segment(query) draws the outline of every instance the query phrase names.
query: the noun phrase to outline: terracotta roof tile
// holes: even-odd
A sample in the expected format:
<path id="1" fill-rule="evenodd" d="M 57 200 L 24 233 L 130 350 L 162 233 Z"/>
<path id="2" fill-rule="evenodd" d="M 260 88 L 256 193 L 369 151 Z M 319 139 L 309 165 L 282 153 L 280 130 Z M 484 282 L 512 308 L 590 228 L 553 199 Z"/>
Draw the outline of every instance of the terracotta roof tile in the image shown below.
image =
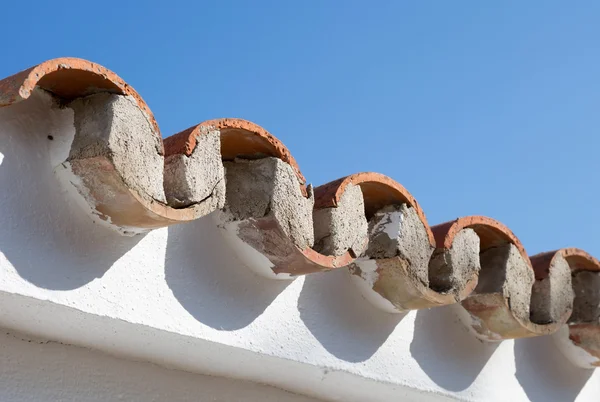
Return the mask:
<path id="1" fill-rule="evenodd" d="M 158 126 L 150 109 L 138 93 L 115 73 L 98 64 L 78 58 L 66 57 L 49 60 L 0 81 L 0 107 L 9 105 L 29 98 L 33 90 L 38 87 L 50 92 L 63 100 L 71 100 L 96 93 L 107 92 L 130 96 L 134 97 L 138 105 L 147 115 L 158 133 Z"/>
<path id="2" fill-rule="evenodd" d="M 241 119 L 227 118 L 208 120 L 169 137 L 164 140 L 165 156 L 180 154 L 191 155 L 196 146 L 196 140 L 203 127 L 213 127 L 220 131 L 221 153 L 223 160 L 233 160 L 239 157 L 271 156 L 278 158 L 292 166 L 304 190 L 306 181 L 299 168 L 297 163 L 285 145 L 278 139 L 263 128 L 254 123 Z"/>
<path id="3" fill-rule="evenodd" d="M 38 89 L 48 92 L 64 105 L 75 109 L 75 120 L 103 118 L 99 113 L 86 113 L 89 108 L 96 107 L 104 113 L 125 113 L 124 118 L 141 122 L 128 133 L 88 133 L 78 124 L 70 156 L 62 165 L 62 171 L 77 178 L 72 182 L 77 192 L 104 223 L 127 235 L 196 219 L 219 210 L 218 223 L 235 244 L 243 244 L 246 248 L 247 263 L 254 259 L 260 273 L 277 278 L 301 275 L 347 267 L 366 297 L 384 310 L 395 312 L 453 304 L 462 305 L 465 321 L 478 337 L 489 341 L 550 334 L 566 327 L 573 346 L 596 358 L 594 365 L 600 365 L 600 320 L 580 321 L 599 312 L 579 312 L 592 296 L 578 288 L 579 283 L 571 279 L 582 272 L 600 275 L 600 262 L 582 250 L 568 248 L 529 257 L 520 241 L 507 227 L 492 219 L 480 216 L 464 217 L 431 227 L 415 198 L 399 183 L 379 173 L 359 173 L 350 175 L 312 189 L 307 183 L 290 151 L 272 134 L 254 123 L 239 119 L 208 120 L 163 140 L 151 111 L 138 93 L 114 73 L 95 63 L 75 58 L 60 58 L 45 62 L 0 81 L 0 108 L 27 100 Z M 153 144 L 130 157 L 131 150 L 119 149 L 108 137 L 129 134 L 129 140 Z M 319 251 L 334 233 L 336 255 Z M 131 101 L 120 103 L 124 96 Z"/>

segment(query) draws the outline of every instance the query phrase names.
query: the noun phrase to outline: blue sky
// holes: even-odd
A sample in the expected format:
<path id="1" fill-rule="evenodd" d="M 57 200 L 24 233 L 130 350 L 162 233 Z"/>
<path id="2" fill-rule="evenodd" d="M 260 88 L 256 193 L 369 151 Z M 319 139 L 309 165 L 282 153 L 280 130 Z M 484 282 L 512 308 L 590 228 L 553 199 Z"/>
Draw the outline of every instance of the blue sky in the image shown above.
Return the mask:
<path id="1" fill-rule="evenodd" d="M 292 1 L 131 2 L 110 0 L 99 2 L 8 2 L 3 5 L 3 45 L 0 77 L 4 77 L 48 59 L 65 56 L 86 58 L 110 68 L 135 87 L 152 109 L 165 137 L 204 120 L 221 117 L 239 117 L 253 121 L 275 134 L 289 147 L 309 181 L 317 185 L 354 172 L 375 171 L 389 175 L 407 187 L 420 202 L 431 225 L 465 215 L 481 214 L 496 218 L 511 228 L 531 254 L 567 246 L 580 246 L 600 258 L 598 197 L 600 98 L 600 2 L 516 1 L 491 2 L 407 1 L 344 2 L 324 1 Z"/>

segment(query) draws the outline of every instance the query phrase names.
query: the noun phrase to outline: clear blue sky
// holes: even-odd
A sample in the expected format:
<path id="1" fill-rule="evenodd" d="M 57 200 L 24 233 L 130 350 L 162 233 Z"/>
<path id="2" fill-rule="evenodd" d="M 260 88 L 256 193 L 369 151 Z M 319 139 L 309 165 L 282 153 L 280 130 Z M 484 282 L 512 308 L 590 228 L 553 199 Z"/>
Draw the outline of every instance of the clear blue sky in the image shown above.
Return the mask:
<path id="1" fill-rule="evenodd" d="M 140 2 L 112 1 L 5 2 L 3 6 L 1 78 L 48 59 L 63 56 L 83 57 L 109 67 L 137 89 L 151 107 L 165 137 L 209 118 L 238 117 L 256 122 L 275 134 L 290 148 L 309 181 L 316 185 L 358 171 L 376 171 L 389 175 L 407 187 L 421 203 L 431 225 L 463 215 L 481 214 L 496 218 L 512 228 L 530 253 L 575 245 L 600 257 L 598 197 L 599 193 L 600 65 L 600 2 L 516 1 L 491 2 L 419 1 L 308 1 L 300 2 L 280 1 Z"/>

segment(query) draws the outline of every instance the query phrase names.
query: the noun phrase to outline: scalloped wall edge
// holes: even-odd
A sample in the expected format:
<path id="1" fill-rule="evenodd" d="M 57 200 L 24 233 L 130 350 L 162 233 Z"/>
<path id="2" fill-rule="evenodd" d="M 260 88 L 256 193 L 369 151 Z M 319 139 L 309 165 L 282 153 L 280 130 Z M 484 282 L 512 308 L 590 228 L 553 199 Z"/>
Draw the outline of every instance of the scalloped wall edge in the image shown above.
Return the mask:
<path id="1" fill-rule="evenodd" d="M 149 134 L 159 142 L 159 154 L 166 158 L 175 155 L 190 158 L 205 127 L 220 132 L 220 150 L 223 161 L 260 156 L 278 158 L 292 168 L 303 195 L 308 198 L 312 193 L 293 156 L 281 141 L 260 126 L 242 119 L 226 119 L 208 120 L 163 140 L 151 110 L 139 94 L 115 73 L 95 63 L 76 58 L 59 58 L 44 62 L 0 81 L 0 107 L 5 107 L 28 99 L 36 88 L 41 88 L 61 100 L 69 102 L 79 98 L 106 93 L 131 97 L 150 125 Z M 600 271 L 600 263 L 593 257 L 578 249 L 563 249 L 529 258 L 518 238 L 507 227 L 492 219 L 479 216 L 464 217 L 447 223 L 430 227 L 421 208 L 414 197 L 401 185 L 392 179 L 377 173 L 366 172 L 350 175 L 314 189 L 315 209 L 336 208 L 348 184 L 359 185 L 365 201 L 365 214 L 368 219 L 381 208 L 391 204 L 406 204 L 415 211 L 433 253 L 451 249 L 456 235 L 465 229 L 472 229 L 478 235 L 482 250 L 504 244 L 513 244 L 535 274 L 536 281 L 542 281 L 549 277 L 549 268 L 558 255 L 565 259 L 573 270 Z M 163 201 L 149 198 L 127 184 L 119 181 L 119 171 L 100 178 L 103 185 L 113 185 L 117 181 L 118 192 L 128 200 L 125 209 L 113 199 L 95 203 L 105 218 L 122 227 L 146 230 L 197 219 L 220 207 L 219 202 L 203 209 L 196 205 L 188 208 L 175 208 Z M 287 264 L 295 267 L 292 271 L 280 266 L 274 268 L 273 273 L 304 274 L 351 266 L 360 257 L 347 252 L 339 256 L 324 255 L 311 248 L 302 248 L 290 243 L 289 236 L 278 226 L 277 230 L 282 241 L 295 250 Z M 501 339 L 549 334 L 565 326 L 570 314 L 570 309 L 556 322 L 545 325 L 532 324 L 513 317 L 506 298 L 499 297 L 492 303 L 492 307 L 500 312 L 502 320 L 508 317 L 516 321 L 516 328 L 497 336 Z M 477 275 L 473 274 L 465 288 L 457 295 L 444 294 L 427 289 L 417 288 L 410 290 L 419 301 L 414 308 L 424 308 L 467 301 L 461 305 L 473 315 L 482 312 L 482 305 L 469 305 L 468 300 L 477 284 Z M 88 179 L 89 186 L 98 181 L 98 166 L 90 163 L 77 166 L 79 176 Z M 587 325 L 596 328 L 591 332 L 600 334 L 600 323 Z M 600 335 L 594 335 L 596 344 L 600 346 Z M 115 168 L 109 160 L 107 172 Z M 409 273 L 404 273 L 403 278 L 410 277 Z M 593 340 L 585 339 L 586 345 Z M 491 311 L 489 304 L 484 308 Z M 90 162 L 84 159 L 77 162 Z"/>

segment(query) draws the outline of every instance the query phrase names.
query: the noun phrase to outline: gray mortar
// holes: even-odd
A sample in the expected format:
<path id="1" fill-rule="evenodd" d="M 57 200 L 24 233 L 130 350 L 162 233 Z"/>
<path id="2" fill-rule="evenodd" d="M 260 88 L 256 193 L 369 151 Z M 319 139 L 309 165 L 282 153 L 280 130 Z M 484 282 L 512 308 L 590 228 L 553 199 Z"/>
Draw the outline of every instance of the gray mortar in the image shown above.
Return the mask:
<path id="1" fill-rule="evenodd" d="M 167 157 L 165 161 L 164 182 L 164 187 L 167 201 L 170 206 L 177 208 L 182 208 L 197 204 L 204 201 L 214 204 L 215 210 L 223 207 L 225 200 L 225 173 L 221 158 L 220 132 L 216 130 L 211 131 L 204 131 L 197 136 L 195 149 L 190 156 L 180 154 Z"/>
<path id="2" fill-rule="evenodd" d="M 449 250 L 442 250 L 435 253 L 432 257 L 429 263 L 429 281 L 431 289 L 439 293 L 452 293 L 457 295 L 464 289 L 467 284 L 468 280 L 478 273 L 480 269 L 480 260 L 479 256 L 480 248 L 480 239 L 473 229 L 466 228 L 459 231 L 455 236 Z"/>
<path id="3" fill-rule="evenodd" d="M 166 200 L 163 188 L 163 170 L 164 160 L 161 154 L 162 145 L 160 136 L 156 134 L 152 125 L 146 116 L 132 98 L 120 95 L 105 93 L 101 93 L 77 99 L 70 103 L 69 107 L 74 110 L 74 122 L 76 131 L 68 160 L 81 159 L 103 156 L 111 160 L 120 176 L 128 187 L 135 190 L 138 194 L 149 201 L 153 199 L 164 203 Z"/>
<path id="4" fill-rule="evenodd" d="M 516 317 L 524 321 L 528 321 L 530 316 L 530 309 L 531 291 L 535 278 L 533 270 L 523 258 L 517 247 L 512 244 L 506 244 L 501 246 L 491 248 L 484 251 L 480 254 L 480 259 L 481 269 L 479 275 L 479 281 L 474 293 L 476 294 L 487 293 L 501 293 L 504 297 L 509 299 L 510 306 L 513 313 Z"/>
<path id="5" fill-rule="evenodd" d="M 309 187 L 309 198 L 304 197 L 300 189 L 300 184 L 291 166 L 277 158 L 269 157 L 252 161 L 237 159 L 233 162 L 225 162 L 226 184 L 226 203 L 225 208 L 231 215 L 234 220 L 243 220 L 251 218 L 261 218 L 271 214 L 287 236 L 291 238 L 296 246 L 302 249 L 313 246 L 314 238 L 312 215 L 314 203 L 314 197 Z"/>
<path id="6" fill-rule="evenodd" d="M 368 223 L 365 216 L 365 211 L 363 195 L 360 187 L 349 184 L 340 198 L 337 207 L 318 209 L 313 210 L 313 215 L 315 238 L 315 250 L 323 254 L 328 255 L 340 256 L 349 250 L 356 256 L 360 256 L 366 249 L 368 237 Z"/>
<path id="7" fill-rule="evenodd" d="M 572 280 L 575 297 L 574 303 L 573 312 L 568 323 L 593 323 L 600 324 L 600 272 L 580 271 L 573 274 Z"/>
<path id="8" fill-rule="evenodd" d="M 386 206 L 375 213 L 369 222 L 369 245 L 366 253 L 369 258 L 380 259 L 399 257 L 409 263 L 408 272 L 425 286 L 429 286 L 428 264 L 434 249 L 430 243 L 426 229 L 414 209 L 404 204 L 397 206 Z"/>
<path id="9" fill-rule="evenodd" d="M 532 322 L 539 324 L 547 324 L 559 321 L 561 317 L 568 309 L 572 308 L 574 295 L 572 287 L 571 274 L 570 268 L 566 260 L 560 254 L 555 256 L 550 267 L 550 271 L 548 277 L 534 283 L 533 288 L 530 307 L 531 311 L 530 318 Z"/>

